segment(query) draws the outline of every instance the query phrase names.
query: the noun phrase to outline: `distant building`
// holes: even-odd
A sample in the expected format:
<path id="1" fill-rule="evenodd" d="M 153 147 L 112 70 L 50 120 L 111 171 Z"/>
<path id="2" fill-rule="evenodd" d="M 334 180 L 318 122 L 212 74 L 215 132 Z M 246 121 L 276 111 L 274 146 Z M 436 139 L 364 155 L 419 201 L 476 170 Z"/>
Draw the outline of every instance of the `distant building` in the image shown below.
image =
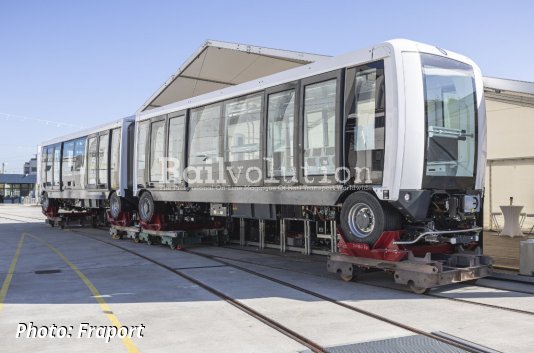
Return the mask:
<path id="1" fill-rule="evenodd" d="M 35 187 L 36 179 L 36 175 L 16 174 L 0 174 L 0 203 L 10 202 L 8 203 L 16 202 L 20 202 L 20 198 L 30 196 Z"/>
<path id="2" fill-rule="evenodd" d="M 34 157 L 30 159 L 30 161 L 24 163 L 23 172 L 24 174 L 29 175 L 37 175 L 37 157 Z"/>

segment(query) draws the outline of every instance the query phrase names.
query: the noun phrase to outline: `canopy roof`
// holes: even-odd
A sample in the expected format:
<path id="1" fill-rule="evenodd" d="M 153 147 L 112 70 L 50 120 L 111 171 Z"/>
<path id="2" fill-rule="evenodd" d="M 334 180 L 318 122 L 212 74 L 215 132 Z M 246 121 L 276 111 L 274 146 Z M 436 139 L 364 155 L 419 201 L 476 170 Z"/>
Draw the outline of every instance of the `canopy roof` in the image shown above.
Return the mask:
<path id="1" fill-rule="evenodd" d="M 534 107 L 534 83 L 530 82 L 490 77 L 484 77 L 484 86 L 486 98 L 491 100 L 500 101 L 506 103 L 524 106 Z"/>
<path id="2" fill-rule="evenodd" d="M 268 48 L 250 45 L 208 40 L 192 55 L 182 65 L 141 107 L 140 112 L 148 110 L 227 87 L 239 84 L 323 59 L 329 56 Z"/>
<path id="3" fill-rule="evenodd" d="M 35 184 L 36 182 L 36 175 L 14 174 L 0 174 L 0 184 Z"/>

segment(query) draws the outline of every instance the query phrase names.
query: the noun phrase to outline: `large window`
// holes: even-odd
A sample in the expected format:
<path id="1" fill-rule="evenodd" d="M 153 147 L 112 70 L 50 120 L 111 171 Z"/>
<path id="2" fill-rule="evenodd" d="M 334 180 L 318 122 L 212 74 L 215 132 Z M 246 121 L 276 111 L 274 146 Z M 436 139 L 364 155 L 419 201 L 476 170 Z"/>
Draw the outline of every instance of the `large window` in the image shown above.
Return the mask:
<path id="1" fill-rule="evenodd" d="M 427 123 L 427 144 L 425 177 L 473 177 L 475 168 L 476 144 L 476 94 L 473 70 L 471 66 L 450 59 L 432 55 L 425 54 L 421 55 L 422 61 L 425 92 L 425 108 Z"/>
<path id="2" fill-rule="evenodd" d="M 52 185 L 53 165 L 53 152 L 54 148 L 50 146 L 49 147 L 44 149 L 43 152 L 44 157 L 45 161 L 45 167 L 43 171 L 44 174 L 46 179 L 45 185 L 47 186 L 51 186 Z"/>
<path id="3" fill-rule="evenodd" d="M 86 142 L 86 138 L 84 137 L 79 139 L 75 140 L 74 159 L 74 171 L 78 171 L 79 172 L 84 166 L 85 148 Z"/>
<path id="4" fill-rule="evenodd" d="M 171 116 L 169 120 L 168 143 L 167 179 L 168 183 L 180 183 L 182 179 L 181 171 L 184 169 L 183 161 L 183 157 L 185 138 L 185 116 L 183 115 L 173 117 Z"/>
<path id="5" fill-rule="evenodd" d="M 146 153 L 146 142 L 148 131 L 148 120 L 140 123 L 139 124 L 137 140 L 137 184 L 143 186 L 144 186 L 145 182 L 145 171 L 146 165 L 145 167 Z"/>
<path id="6" fill-rule="evenodd" d="M 96 185 L 97 181 L 97 161 L 98 151 L 97 149 L 98 141 L 96 137 L 90 137 L 88 140 L 88 157 L 87 180 L 87 184 L 92 185 Z"/>
<path id="7" fill-rule="evenodd" d="M 121 128 L 116 129 L 112 130 L 111 141 L 110 171 L 111 177 L 111 188 L 116 191 L 119 187 L 119 171 L 120 165 L 119 167 L 120 155 L 120 148 Z"/>
<path id="8" fill-rule="evenodd" d="M 107 133 L 99 136 L 99 141 L 98 154 L 99 158 L 98 163 L 98 184 L 102 187 L 107 187 L 108 179 L 108 170 L 109 148 L 109 134 Z"/>
<path id="9" fill-rule="evenodd" d="M 347 70 L 346 87 L 346 110 L 347 114 L 345 126 L 346 142 L 345 152 L 346 164 L 350 170 L 353 183 L 381 184 L 383 176 L 385 137 L 385 82 L 383 61 L 378 61 Z"/>
<path id="10" fill-rule="evenodd" d="M 267 173 L 268 177 L 293 176 L 295 172 L 294 168 L 293 141 L 294 121 L 295 99 L 295 89 L 268 95 L 268 107 L 267 118 L 268 122 L 267 143 L 267 156 L 269 159 L 267 167 Z"/>
<path id="11" fill-rule="evenodd" d="M 262 99 L 262 95 L 251 95 L 227 101 L 225 105 L 225 118 L 227 134 L 226 141 L 227 161 L 231 162 L 240 161 L 258 160 L 260 156 L 260 128 Z"/>
<path id="12" fill-rule="evenodd" d="M 328 81 L 309 85 L 305 87 L 304 96 L 304 175 L 321 175 L 325 174 L 330 175 L 334 173 L 335 169 L 335 150 L 336 100 L 337 80 L 333 79 Z"/>
<path id="13" fill-rule="evenodd" d="M 162 168 L 164 160 L 164 142 L 165 144 L 164 136 L 165 120 L 162 120 L 151 123 L 151 127 L 150 152 L 150 182 L 164 182 L 163 177 Z"/>
<path id="14" fill-rule="evenodd" d="M 189 164 L 194 166 L 209 164 L 217 162 L 217 158 L 221 158 L 220 147 L 220 131 L 221 109 L 221 104 L 217 103 L 212 105 L 192 110 L 191 113 L 189 134 L 190 138 L 189 151 Z"/>
<path id="15" fill-rule="evenodd" d="M 75 145 L 74 141 L 68 141 L 63 144 L 63 149 L 62 172 L 62 179 L 64 187 L 72 187 L 72 181 L 74 166 L 74 145 Z"/>
<path id="16" fill-rule="evenodd" d="M 54 152 L 53 173 L 53 186 L 59 186 L 60 184 L 60 179 L 61 151 L 61 145 L 56 145 L 54 148 Z"/>

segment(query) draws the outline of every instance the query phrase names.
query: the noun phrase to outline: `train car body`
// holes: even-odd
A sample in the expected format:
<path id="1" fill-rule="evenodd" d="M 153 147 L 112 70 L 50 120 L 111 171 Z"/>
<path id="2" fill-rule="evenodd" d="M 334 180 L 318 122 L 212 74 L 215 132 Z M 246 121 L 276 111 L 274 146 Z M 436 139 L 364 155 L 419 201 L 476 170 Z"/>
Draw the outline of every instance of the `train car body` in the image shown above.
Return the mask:
<path id="1" fill-rule="evenodd" d="M 139 216 L 144 223 L 184 221 L 184 215 L 204 213 L 208 216 L 251 218 L 273 220 L 285 218 L 336 220 L 348 241 L 374 245 L 386 230 L 403 230 L 403 241 L 440 241 L 456 237 L 454 241 L 468 243 L 478 239 L 486 149 L 486 123 L 481 73 L 476 64 L 464 56 L 432 46 L 405 40 L 393 40 L 363 50 L 335 57 L 137 114 L 134 180 L 134 193 L 139 199 Z"/>
<path id="2" fill-rule="evenodd" d="M 114 194 L 123 203 L 132 202 L 132 180 L 133 136 L 135 121 L 134 117 L 127 117 L 110 123 L 46 141 L 41 144 L 39 182 L 43 211 L 52 215 L 58 212 L 59 208 L 70 210 L 91 210 L 102 211 L 109 207 L 110 199 Z"/>

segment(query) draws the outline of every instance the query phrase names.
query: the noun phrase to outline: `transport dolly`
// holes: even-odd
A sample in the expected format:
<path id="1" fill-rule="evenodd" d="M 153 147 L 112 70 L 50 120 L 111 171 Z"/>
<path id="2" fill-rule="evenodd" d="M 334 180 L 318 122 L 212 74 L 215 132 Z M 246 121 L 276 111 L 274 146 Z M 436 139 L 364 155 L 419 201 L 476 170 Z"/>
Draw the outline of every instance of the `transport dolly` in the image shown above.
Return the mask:
<path id="1" fill-rule="evenodd" d="M 115 240 L 121 239 L 124 237 L 130 238 L 134 240 L 134 242 L 138 243 L 140 241 L 139 237 L 139 233 L 140 231 L 139 227 L 133 226 L 127 226 L 111 225 L 109 231 L 112 238 L 113 239 L 117 239 Z"/>
<path id="2" fill-rule="evenodd" d="M 113 239 L 121 239 L 125 237 L 133 239 L 137 243 L 142 241 L 150 245 L 157 243 L 168 246 L 173 250 L 182 248 L 187 245 L 200 244 L 210 242 L 216 245 L 225 243 L 228 239 L 228 235 L 225 229 L 184 230 L 167 230 L 165 231 L 149 229 L 144 229 L 137 226 L 127 226 L 111 225 L 109 232 Z"/>
<path id="3" fill-rule="evenodd" d="M 98 220 L 95 214 L 88 212 L 63 212 L 59 213 L 55 213 L 54 215 L 50 215 L 46 214 L 47 218 L 45 221 L 48 224 L 53 227 L 57 227 L 61 229 L 71 226 L 76 226 L 83 227 L 89 225 L 95 227 L 98 225 Z"/>
<path id="4" fill-rule="evenodd" d="M 445 254 L 444 249 L 450 244 L 437 244 L 433 246 L 414 247 L 413 249 L 395 246 L 394 242 L 399 236 L 398 232 L 385 232 L 372 249 L 366 244 L 346 243 L 341 234 L 338 246 L 341 253 L 333 253 L 328 256 L 327 265 L 328 272 L 339 274 L 344 281 L 351 281 L 357 276 L 358 272 L 369 269 L 377 269 L 392 273 L 396 283 L 406 285 L 416 294 L 426 294 L 431 288 L 449 284 L 470 281 L 491 275 L 493 273 L 492 264 L 493 260 L 489 257 L 481 254 L 480 247 L 472 251 L 464 250 L 461 245 L 456 248 L 455 252 Z M 420 253 L 428 250 L 423 257 L 414 256 L 414 252 Z M 380 244 L 388 244 L 387 247 L 380 247 Z"/>

